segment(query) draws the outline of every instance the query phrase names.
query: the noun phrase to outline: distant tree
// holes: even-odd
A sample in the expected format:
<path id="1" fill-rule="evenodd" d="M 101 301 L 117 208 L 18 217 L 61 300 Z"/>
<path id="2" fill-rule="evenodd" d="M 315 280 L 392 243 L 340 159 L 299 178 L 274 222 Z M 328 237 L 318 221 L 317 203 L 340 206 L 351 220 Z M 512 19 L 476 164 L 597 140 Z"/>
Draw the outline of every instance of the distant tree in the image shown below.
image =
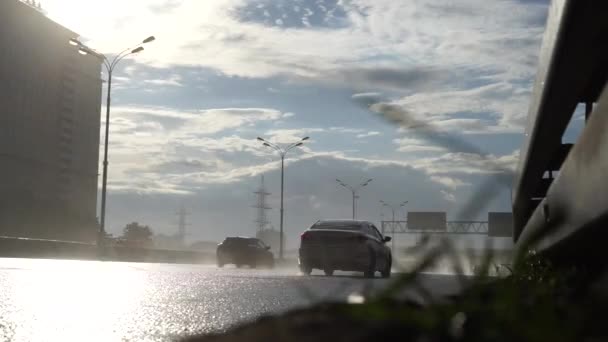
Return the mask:
<path id="1" fill-rule="evenodd" d="M 146 246 L 150 245 L 152 243 L 153 231 L 147 226 L 141 225 L 135 221 L 131 223 L 127 224 L 123 230 L 123 235 L 122 237 L 129 245 Z"/>

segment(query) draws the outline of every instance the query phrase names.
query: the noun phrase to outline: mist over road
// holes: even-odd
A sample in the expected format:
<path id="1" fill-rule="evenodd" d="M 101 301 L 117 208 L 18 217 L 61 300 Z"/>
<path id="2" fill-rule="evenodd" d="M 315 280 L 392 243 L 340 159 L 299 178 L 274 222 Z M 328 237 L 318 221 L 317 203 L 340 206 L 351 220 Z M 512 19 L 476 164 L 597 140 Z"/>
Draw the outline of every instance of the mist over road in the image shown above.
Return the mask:
<path id="1" fill-rule="evenodd" d="M 21 341 L 98 341 L 143 340 L 162 341 L 171 340 L 181 335 L 217 331 L 268 314 L 273 314 L 325 300 L 344 301 L 350 294 L 379 290 L 391 280 L 380 279 L 366 280 L 358 274 L 340 273 L 333 277 L 325 277 L 318 272 L 309 277 L 300 275 L 296 268 L 282 268 L 271 270 L 239 269 L 228 267 L 220 269 L 210 265 L 188 265 L 25 259 L 0 259 L 0 340 Z M 421 281 L 437 295 L 456 291 L 458 283 L 453 276 L 422 275 Z"/>

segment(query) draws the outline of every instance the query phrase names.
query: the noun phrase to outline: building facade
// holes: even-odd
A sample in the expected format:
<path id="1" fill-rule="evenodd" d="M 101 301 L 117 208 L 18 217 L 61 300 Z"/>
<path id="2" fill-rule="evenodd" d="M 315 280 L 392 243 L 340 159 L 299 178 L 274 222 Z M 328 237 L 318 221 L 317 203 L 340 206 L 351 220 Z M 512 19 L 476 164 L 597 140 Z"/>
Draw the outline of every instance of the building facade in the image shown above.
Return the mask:
<path id="1" fill-rule="evenodd" d="M 0 123 L 0 236 L 10 236 L 70 240 L 95 241 L 97 227 L 96 218 L 101 96 L 101 63 L 96 57 L 79 55 L 77 49 L 68 43 L 70 38 L 77 38 L 77 34 L 52 21 L 37 9 L 17 0 L 1 0 L 0 5 Z"/>

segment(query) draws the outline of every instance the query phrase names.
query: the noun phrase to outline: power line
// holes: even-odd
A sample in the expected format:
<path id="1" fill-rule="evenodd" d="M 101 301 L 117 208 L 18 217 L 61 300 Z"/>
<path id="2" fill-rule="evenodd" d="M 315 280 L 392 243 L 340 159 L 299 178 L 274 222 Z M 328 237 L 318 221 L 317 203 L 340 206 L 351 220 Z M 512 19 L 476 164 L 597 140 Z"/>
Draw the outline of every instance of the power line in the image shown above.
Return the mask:
<path id="1" fill-rule="evenodd" d="M 191 213 L 187 211 L 183 205 L 182 205 L 178 211 L 177 210 L 176 214 L 178 217 L 178 223 L 177 221 L 178 227 L 178 232 L 176 236 L 179 242 L 183 245 L 185 241 L 185 236 L 187 235 L 186 228 L 186 227 L 190 225 L 187 221 L 187 216 L 191 214 Z"/>

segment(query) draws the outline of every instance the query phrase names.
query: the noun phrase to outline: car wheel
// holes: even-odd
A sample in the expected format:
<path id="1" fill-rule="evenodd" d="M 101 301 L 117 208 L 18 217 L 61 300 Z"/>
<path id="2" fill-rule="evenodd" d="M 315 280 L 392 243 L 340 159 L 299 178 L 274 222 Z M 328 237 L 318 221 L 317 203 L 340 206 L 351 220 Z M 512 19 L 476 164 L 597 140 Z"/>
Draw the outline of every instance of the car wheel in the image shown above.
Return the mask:
<path id="1" fill-rule="evenodd" d="M 373 250 L 370 247 L 369 252 L 369 262 L 367 266 L 367 268 L 364 272 L 364 277 L 369 278 L 374 278 L 375 273 L 376 269 L 376 256 Z"/>
<path id="2" fill-rule="evenodd" d="M 300 265 L 300 269 L 302 273 L 306 275 L 310 275 L 312 271 L 312 268 L 308 266 L 304 265 Z"/>
<path id="3" fill-rule="evenodd" d="M 382 278 L 389 278 L 391 274 L 392 265 L 392 261 L 393 260 L 389 259 L 388 260 L 384 269 L 384 270 L 381 271 L 381 274 Z"/>
<path id="4" fill-rule="evenodd" d="M 334 272 L 334 270 L 332 269 L 324 269 L 324 272 L 326 276 L 332 276 Z"/>

